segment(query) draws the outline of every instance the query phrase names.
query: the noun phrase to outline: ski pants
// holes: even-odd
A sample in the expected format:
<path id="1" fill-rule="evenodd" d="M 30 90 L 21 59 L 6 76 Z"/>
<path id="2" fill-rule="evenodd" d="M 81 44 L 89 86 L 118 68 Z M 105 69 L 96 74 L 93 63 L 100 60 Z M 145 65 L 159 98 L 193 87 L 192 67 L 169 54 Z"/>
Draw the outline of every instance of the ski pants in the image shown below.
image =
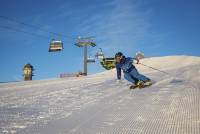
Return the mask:
<path id="1" fill-rule="evenodd" d="M 149 78 L 141 74 L 140 75 L 136 68 L 133 68 L 135 69 L 131 69 L 133 70 L 128 73 L 124 72 L 124 78 L 130 82 L 133 83 L 135 83 L 139 80 L 145 82 L 148 80 L 149 80 Z"/>

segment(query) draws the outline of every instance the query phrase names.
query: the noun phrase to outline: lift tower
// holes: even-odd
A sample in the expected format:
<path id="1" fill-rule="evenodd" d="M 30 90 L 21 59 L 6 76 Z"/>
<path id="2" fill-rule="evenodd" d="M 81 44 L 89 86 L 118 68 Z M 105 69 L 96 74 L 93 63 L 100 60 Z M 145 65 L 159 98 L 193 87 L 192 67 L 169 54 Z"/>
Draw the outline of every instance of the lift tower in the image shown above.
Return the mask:
<path id="1" fill-rule="evenodd" d="M 83 37 L 78 37 L 77 41 L 76 41 L 75 45 L 79 47 L 84 47 L 84 75 L 87 75 L 87 47 L 90 46 L 95 47 L 96 45 L 96 43 L 94 41 L 94 37 L 89 37 L 81 38 Z"/>

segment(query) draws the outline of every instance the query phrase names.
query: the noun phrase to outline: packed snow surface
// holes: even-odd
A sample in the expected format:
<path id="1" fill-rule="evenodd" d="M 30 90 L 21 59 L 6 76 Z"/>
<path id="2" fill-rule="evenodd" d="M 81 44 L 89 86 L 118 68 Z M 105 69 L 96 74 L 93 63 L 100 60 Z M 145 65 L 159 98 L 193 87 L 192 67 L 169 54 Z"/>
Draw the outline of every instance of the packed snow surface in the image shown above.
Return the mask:
<path id="1" fill-rule="evenodd" d="M 97 74 L 86 76 L 88 77 L 71 78 L 53 79 L 22 82 L 0 84 L 0 133 L 5 134 L 12 134 L 16 133 L 23 134 L 109 134 L 114 133 L 123 134 L 200 134 L 200 57 L 186 56 L 167 56 L 165 57 L 160 57 L 146 58 L 140 62 L 144 64 L 169 73 L 166 74 L 140 64 L 135 65 L 139 72 L 151 78 L 154 83 L 151 87 L 141 89 L 130 90 L 128 82 L 123 79 L 120 81 L 116 81 L 116 71 L 115 69 Z"/>

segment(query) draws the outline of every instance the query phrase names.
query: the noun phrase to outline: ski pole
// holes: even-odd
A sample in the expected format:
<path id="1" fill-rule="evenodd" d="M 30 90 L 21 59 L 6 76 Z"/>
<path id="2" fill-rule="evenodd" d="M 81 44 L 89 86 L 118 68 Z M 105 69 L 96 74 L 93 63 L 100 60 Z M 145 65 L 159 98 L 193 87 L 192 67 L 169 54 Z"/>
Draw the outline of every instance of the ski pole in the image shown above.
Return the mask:
<path id="1" fill-rule="evenodd" d="M 158 71 L 166 74 L 171 76 L 172 75 L 166 72 L 153 67 L 140 63 L 137 64 L 140 64 L 149 68 L 154 69 L 152 70 L 157 70 Z"/>
<path id="2" fill-rule="evenodd" d="M 164 71 L 158 69 L 144 64 L 140 63 L 137 63 L 147 67 L 152 69 L 155 70 L 156 70 L 163 73 L 168 75 L 174 78 L 175 79 L 170 82 L 176 81 L 174 82 L 178 83 L 176 82 L 182 82 L 184 80 L 181 80 L 181 78 L 173 75 Z"/>

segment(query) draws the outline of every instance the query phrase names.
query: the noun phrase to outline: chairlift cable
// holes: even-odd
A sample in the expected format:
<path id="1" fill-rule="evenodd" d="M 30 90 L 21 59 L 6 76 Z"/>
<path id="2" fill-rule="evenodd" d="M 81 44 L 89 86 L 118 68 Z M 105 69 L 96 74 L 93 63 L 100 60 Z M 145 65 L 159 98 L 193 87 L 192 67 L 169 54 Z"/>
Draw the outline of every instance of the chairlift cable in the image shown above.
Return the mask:
<path id="1" fill-rule="evenodd" d="M 60 33 L 50 31 L 40 27 L 41 26 L 37 26 L 35 25 L 29 24 L 16 20 L 12 18 L 0 15 L 0 18 L 14 22 L 28 27 L 35 28 L 41 31 L 47 32 L 47 33 L 55 35 L 64 37 L 74 39 L 78 38 L 74 36 L 65 35 Z"/>
<path id="2" fill-rule="evenodd" d="M 0 25 L 0 28 L 5 29 L 11 30 L 12 31 L 19 32 L 30 35 L 40 37 L 47 39 L 49 39 L 49 37 L 43 35 L 39 35 L 34 33 L 25 31 L 18 29 L 7 26 L 4 26 Z"/>

